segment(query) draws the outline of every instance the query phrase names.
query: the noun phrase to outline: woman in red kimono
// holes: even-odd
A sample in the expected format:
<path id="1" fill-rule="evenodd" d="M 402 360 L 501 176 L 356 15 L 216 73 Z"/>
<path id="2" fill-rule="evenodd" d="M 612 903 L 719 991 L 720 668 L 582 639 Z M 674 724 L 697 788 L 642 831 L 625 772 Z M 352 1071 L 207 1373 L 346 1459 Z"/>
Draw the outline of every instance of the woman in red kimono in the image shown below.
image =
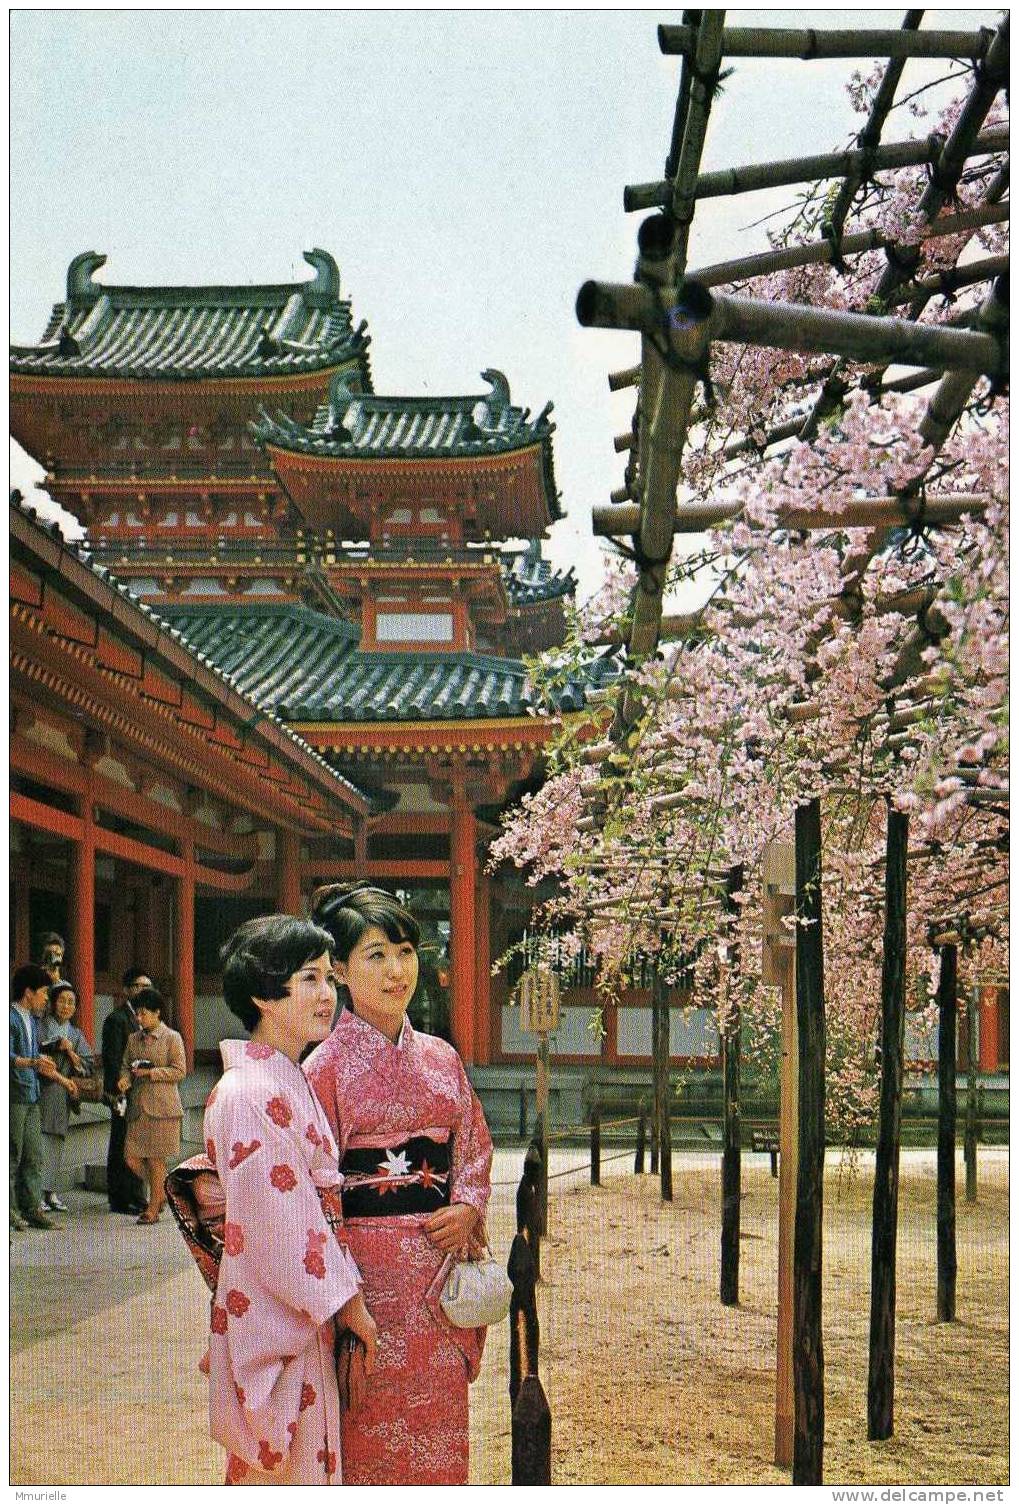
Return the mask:
<path id="1" fill-rule="evenodd" d="M 339 1399 L 334 1356 L 334 1328 L 354 1331 L 366 1345 L 365 1368 L 373 1366 L 376 1331 L 361 1294 L 359 1272 L 345 1244 L 339 1212 L 337 1162 L 329 1125 L 297 1062 L 306 1045 L 328 1035 L 335 1008 L 330 936 L 305 920 L 272 915 L 245 923 L 224 947 L 224 997 L 252 1038 L 222 1041 L 225 1073 L 208 1099 L 204 1122 L 207 1156 L 218 1172 L 225 1203 L 222 1258 L 212 1307 L 209 1359 L 211 1433 L 228 1452 L 227 1484 L 339 1484 L 341 1480 Z"/>
<path id="2" fill-rule="evenodd" d="M 485 1331 L 457 1329 L 447 1321 L 438 1302 L 448 1260 L 478 1244 L 490 1192 L 492 1144 L 482 1110 L 455 1049 L 445 1041 L 414 1030 L 405 1014 L 417 984 L 419 927 L 388 892 L 365 885 L 337 884 L 316 891 L 312 918 L 333 936 L 334 971 L 346 1006 L 328 1039 L 306 1060 L 304 1071 L 322 1104 L 339 1149 L 345 1233 L 363 1280 L 364 1299 L 379 1331 L 375 1372 L 366 1382 L 363 1404 L 342 1418 L 344 1484 L 465 1484 L 468 1478 L 468 1383 L 478 1375 Z"/>

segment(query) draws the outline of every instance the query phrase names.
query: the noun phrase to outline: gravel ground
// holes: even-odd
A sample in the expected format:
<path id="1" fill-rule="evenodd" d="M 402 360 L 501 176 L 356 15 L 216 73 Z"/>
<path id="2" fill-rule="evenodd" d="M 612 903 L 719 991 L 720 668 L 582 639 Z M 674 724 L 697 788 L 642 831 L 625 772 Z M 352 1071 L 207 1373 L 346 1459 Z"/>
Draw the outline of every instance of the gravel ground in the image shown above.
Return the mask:
<path id="1" fill-rule="evenodd" d="M 744 1157 L 740 1307 L 724 1310 L 717 1301 L 718 1159 L 701 1153 L 674 1156 L 675 1200 L 663 1207 L 652 1177 L 633 1178 L 632 1162 L 606 1145 L 601 1189 L 588 1186 L 583 1151 L 554 1151 L 549 1230 L 543 1256 L 541 1373 L 553 1415 L 553 1479 L 556 1484 L 787 1483 L 772 1462 L 777 1187 L 764 1156 Z M 61 1231 L 14 1234 L 11 1247 L 11 1484 L 219 1484 L 222 1455 L 206 1434 L 206 1383 L 198 1371 L 208 1310 L 206 1291 L 168 1214 L 151 1229 L 105 1211 L 105 1198 L 74 1191 Z M 825 1193 L 826 1478 L 828 1482 L 1000 1485 L 1008 1480 L 1008 1158 L 1003 1150 L 981 1152 L 979 1202 L 958 1201 L 959 1321 L 934 1324 L 934 1159 L 929 1151 L 904 1151 L 901 1176 L 895 1438 L 879 1445 L 865 1442 L 872 1166 L 867 1156 L 851 1178 L 831 1158 Z M 472 1483 L 497 1485 L 510 1481 L 507 1327 L 493 1331 L 472 1400 Z M 497 1150 L 490 1229 L 495 1250 L 508 1252 L 521 1150 Z"/>

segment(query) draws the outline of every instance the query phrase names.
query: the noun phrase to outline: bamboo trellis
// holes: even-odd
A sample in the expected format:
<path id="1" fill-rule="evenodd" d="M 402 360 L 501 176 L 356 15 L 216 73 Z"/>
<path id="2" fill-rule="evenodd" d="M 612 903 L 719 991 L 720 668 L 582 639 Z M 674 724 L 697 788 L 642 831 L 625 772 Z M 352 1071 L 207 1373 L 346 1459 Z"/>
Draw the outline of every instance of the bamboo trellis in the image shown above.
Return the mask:
<path id="1" fill-rule="evenodd" d="M 637 665 L 656 649 L 663 636 L 695 639 L 701 613 L 663 618 L 663 599 L 674 538 L 737 518 L 740 506 L 680 502 L 683 456 L 689 430 L 709 415 L 693 405 L 698 381 L 709 374 L 712 339 L 834 357 L 816 368 L 810 410 L 770 429 L 729 439 L 719 457 L 724 464 L 788 441 L 810 442 L 855 385 L 872 394 L 934 389 L 919 431 L 929 448 L 923 467 L 891 496 L 781 515 L 774 526 L 803 531 L 868 528 L 866 544 L 843 562 L 843 590 L 834 615 L 853 622 L 862 612 L 861 576 L 896 525 L 940 526 L 985 509 L 988 498 L 971 495 L 924 497 L 938 455 L 984 376 L 996 391 L 1007 381 L 1007 257 L 951 265 L 934 276 L 917 276 L 922 243 L 957 236 L 962 247 L 976 230 L 1008 221 L 1006 157 L 984 185 L 982 204 L 946 214 L 968 163 L 1007 152 L 1007 129 L 984 124 L 1009 76 L 1009 22 L 971 32 L 920 30 L 923 11 L 908 11 L 898 31 L 724 28 L 724 11 L 685 13 L 682 25 L 659 27 L 660 48 L 684 59 L 664 179 L 627 188 L 623 208 L 661 210 L 640 226 L 633 284 L 584 283 L 577 298 L 577 317 L 583 325 L 635 330 L 642 338 L 638 365 L 609 376 L 610 390 L 638 389 L 631 432 L 616 437 L 615 450 L 627 454 L 626 481 L 593 516 L 594 534 L 630 543 L 639 578 L 625 626 L 629 660 Z M 878 55 L 888 62 L 864 127 L 852 149 L 701 174 L 700 163 L 710 112 L 725 57 L 854 58 Z M 817 240 L 688 270 L 688 249 L 698 201 L 822 179 L 842 180 Z M 820 1289 L 808 1276 L 811 1251 L 819 1256 L 823 1127 L 814 1115 L 802 1133 L 795 1238 L 808 1257 L 796 1264 L 797 1407 L 791 1457 L 794 1483 L 821 1482 L 823 1450 L 823 1386 L 817 1387 L 820 1346 Z M 963 60 L 972 66 L 972 86 L 950 136 L 886 144 L 880 140 L 908 58 Z M 743 292 L 756 277 L 825 262 L 844 269 L 847 259 L 883 249 L 888 262 L 865 311 L 843 312 L 754 299 Z M 860 192 L 878 171 L 926 164 L 930 181 L 916 208 L 923 230 L 899 240 L 876 229 L 844 235 L 845 221 Z M 918 622 L 889 679 L 888 736 L 905 739 L 924 712 L 923 698 L 895 705 L 896 691 L 917 673 L 921 649 L 947 631 L 934 588 L 900 592 L 884 606 Z M 797 950 L 819 947 L 808 979 L 797 981 L 801 1088 L 823 1070 L 823 1008 L 813 996 L 820 959 L 820 924 L 797 940 Z M 628 734 L 640 712 L 639 698 L 628 684 L 617 700 L 609 740 L 588 751 L 585 762 L 602 761 L 609 782 L 627 761 Z M 816 821 L 817 802 L 797 812 L 797 911 L 806 916 L 814 904 L 809 853 L 819 853 L 819 830 L 800 845 L 800 831 Z M 980 307 L 932 328 L 917 322 L 930 299 L 987 283 Z M 872 1342 L 870 1436 L 887 1436 L 891 1413 L 886 1371 L 875 1370 Z M 1007 814 L 1008 790 L 981 788 L 973 776 L 966 800 Z M 686 796 L 660 795 L 651 808 L 666 812 Z M 955 938 L 956 922 L 942 921 L 934 944 Z M 600 813 L 595 809 L 576 823 L 581 831 L 597 828 Z M 891 364 L 917 367 L 904 377 L 885 378 Z M 809 701 L 789 712 L 805 720 L 814 714 Z M 594 785 L 595 800 L 604 802 L 605 778 Z M 904 872 L 907 837 L 899 833 Z M 712 294 L 722 284 L 736 291 Z"/>

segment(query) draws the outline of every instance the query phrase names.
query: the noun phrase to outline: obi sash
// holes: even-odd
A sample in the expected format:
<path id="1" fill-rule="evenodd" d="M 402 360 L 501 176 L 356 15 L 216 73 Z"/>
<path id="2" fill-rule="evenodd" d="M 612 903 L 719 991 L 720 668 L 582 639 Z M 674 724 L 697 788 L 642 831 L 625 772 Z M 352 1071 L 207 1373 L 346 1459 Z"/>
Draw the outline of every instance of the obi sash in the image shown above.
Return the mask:
<path id="1" fill-rule="evenodd" d="M 417 1136 L 395 1146 L 358 1145 L 347 1147 L 340 1165 L 343 1181 L 341 1192 L 344 1219 L 422 1214 L 426 1215 L 450 1204 L 450 1148 L 448 1142 L 441 1142 L 427 1136 Z"/>

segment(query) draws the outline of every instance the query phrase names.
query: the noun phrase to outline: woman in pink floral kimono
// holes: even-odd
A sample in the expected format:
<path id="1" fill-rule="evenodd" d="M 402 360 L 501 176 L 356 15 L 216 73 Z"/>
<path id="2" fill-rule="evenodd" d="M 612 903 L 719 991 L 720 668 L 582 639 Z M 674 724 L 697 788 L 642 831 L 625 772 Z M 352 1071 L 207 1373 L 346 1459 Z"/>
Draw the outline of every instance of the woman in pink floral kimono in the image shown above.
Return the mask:
<path id="1" fill-rule="evenodd" d="M 354 1331 L 366 1345 L 365 1368 L 371 1372 L 377 1333 L 361 1294 L 359 1273 L 343 1237 L 333 1133 L 297 1062 L 305 1046 L 328 1035 L 335 1008 L 330 936 L 306 921 L 271 915 L 242 925 L 224 949 L 224 997 L 253 1038 L 222 1042 L 225 1073 L 208 1100 L 204 1123 L 207 1155 L 217 1169 L 225 1199 L 224 1249 L 212 1308 L 209 1362 L 211 1432 L 228 1451 L 227 1484 L 337 1484 L 341 1482 L 339 1402 L 334 1355 L 334 1327 Z"/>
<path id="2" fill-rule="evenodd" d="M 329 1038 L 314 1051 L 303 1067 L 323 1106 L 339 1148 L 345 1233 L 363 1279 L 365 1301 L 380 1331 L 375 1373 L 366 1381 L 364 1402 L 342 1418 L 343 1482 L 350 1484 L 463 1484 L 468 1479 L 468 1383 L 477 1376 L 486 1331 L 455 1329 L 445 1318 L 438 1301 L 449 1260 L 478 1243 L 489 1197 L 492 1144 L 481 1107 L 455 1049 L 443 1040 L 415 1031 L 405 1015 L 417 983 L 419 930 L 416 921 L 385 890 L 341 883 L 316 892 L 312 917 L 332 934 L 336 974 L 347 1004 Z"/>

